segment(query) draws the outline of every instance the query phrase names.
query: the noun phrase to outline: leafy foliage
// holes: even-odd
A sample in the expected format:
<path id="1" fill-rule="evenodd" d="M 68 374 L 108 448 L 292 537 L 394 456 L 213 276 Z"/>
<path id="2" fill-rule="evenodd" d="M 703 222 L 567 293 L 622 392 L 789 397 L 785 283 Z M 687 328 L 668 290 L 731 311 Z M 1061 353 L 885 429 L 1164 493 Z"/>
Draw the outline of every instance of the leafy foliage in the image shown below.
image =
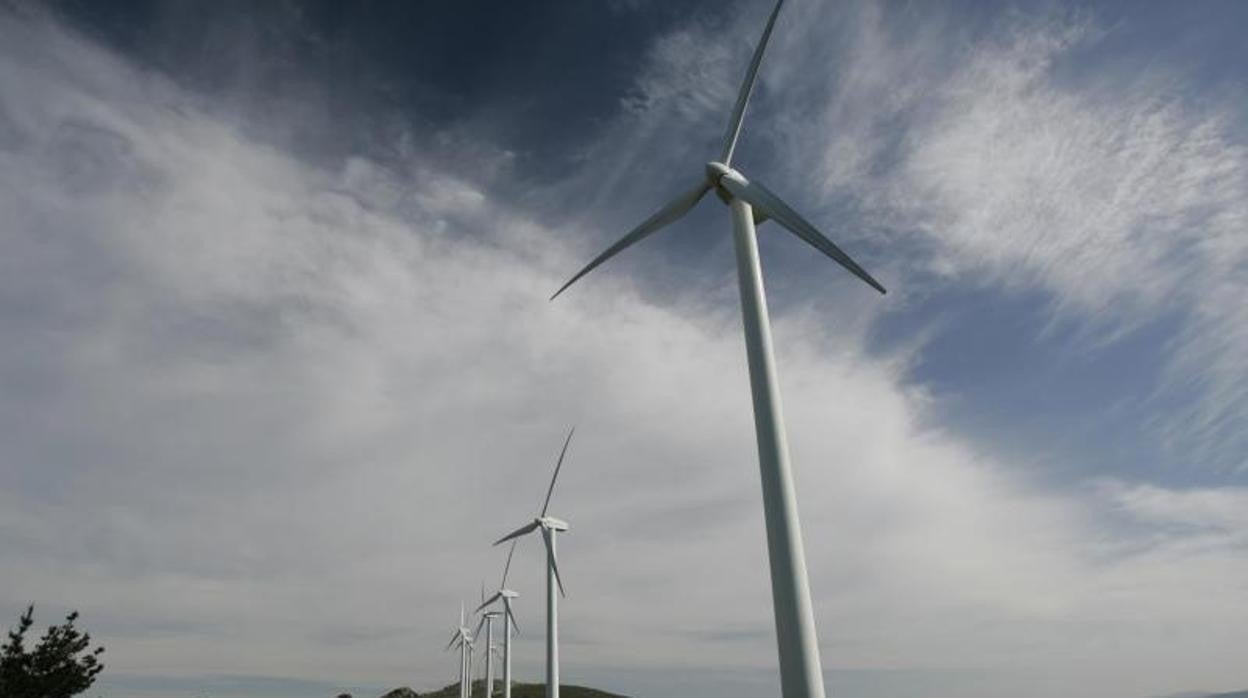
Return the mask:
<path id="1" fill-rule="evenodd" d="M 104 668 L 98 657 L 105 651 L 103 647 L 90 648 L 90 635 L 80 631 L 74 626 L 79 614 L 75 611 L 70 613 L 63 624 L 50 626 L 33 650 L 25 649 L 26 635 L 33 624 L 33 604 L 20 617 L 17 628 L 9 630 L 8 641 L 0 649 L 0 695 L 4 698 L 68 698 L 86 691 L 94 682 L 96 677 Z"/>

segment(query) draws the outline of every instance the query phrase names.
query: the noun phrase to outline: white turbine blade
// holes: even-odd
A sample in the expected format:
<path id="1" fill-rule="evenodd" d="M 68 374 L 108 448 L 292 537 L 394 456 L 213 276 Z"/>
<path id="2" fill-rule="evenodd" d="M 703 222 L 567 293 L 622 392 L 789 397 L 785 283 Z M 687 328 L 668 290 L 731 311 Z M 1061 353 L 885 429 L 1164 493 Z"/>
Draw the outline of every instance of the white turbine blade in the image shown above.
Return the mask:
<path id="1" fill-rule="evenodd" d="M 452 647 L 456 646 L 456 642 L 460 639 L 461 635 L 461 631 L 457 630 L 453 635 L 450 641 L 444 650 L 445 651 L 449 651 Z"/>
<path id="2" fill-rule="evenodd" d="M 555 577 L 561 596 L 567 597 L 566 595 L 557 564 L 556 556 L 553 554 L 549 554 L 549 561 Z M 548 549 L 549 552 L 549 543 L 547 543 Z"/>
<path id="3" fill-rule="evenodd" d="M 473 613 L 479 613 L 483 609 L 502 597 L 501 593 L 496 593 L 488 599 L 482 602 L 482 603 Z"/>
<path id="4" fill-rule="evenodd" d="M 597 257 L 575 275 L 551 296 L 551 301 L 582 277 L 619 252 L 684 216 L 710 189 L 710 185 L 703 178 L 697 186 L 671 201 Z"/>
<path id="5" fill-rule="evenodd" d="M 507 604 L 506 610 L 508 615 L 511 619 L 511 624 L 513 629 L 513 633 L 517 636 L 520 632 L 518 623 L 510 607 L 510 604 Z"/>
<path id="6" fill-rule="evenodd" d="M 476 627 L 472 632 L 472 634 L 474 641 L 479 638 L 480 629 L 484 626 L 486 618 L 482 614 Z"/>
<path id="7" fill-rule="evenodd" d="M 784 0 L 778 0 L 769 18 L 761 39 L 757 45 L 733 110 L 720 161 L 726 165 L 730 165 L 732 157 L 742 124 L 744 113 L 750 97 L 764 52 L 777 17 Z"/>
<path id="8" fill-rule="evenodd" d="M 740 182 L 733 178 L 724 176 L 719 183 L 732 194 L 746 202 L 783 226 L 800 238 L 838 263 L 881 293 L 886 293 L 885 288 L 843 251 L 777 196 L 757 181 Z"/>
<path id="9" fill-rule="evenodd" d="M 515 549 L 518 542 L 517 540 L 513 540 L 509 550 L 501 582 L 499 586 L 500 589 L 506 589 L 506 582 Z"/>
<path id="10" fill-rule="evenodd" d="M 507 541 L 518 538 L 531 532 L 537 528 L 540 524 L 535 521 L 505 536 L 494 543 L 495 546 Z"/>
<path id="11" fill-rule="evenodd" d="M 552 556 L 551 563 L 559 590 L 561 596 L 566 597 L 566 593 L 561 578 L 557 564 L 557 562 Z"/>
<path id="12" fill-rule="evenodd" d="M 576 427 L 572 427 L 566 439 L 558 458 L 555 470 L 541 511 L 540 516 L 544 517 L 546 515 L 553 492 L 554 487 L 570 442 Z"/>

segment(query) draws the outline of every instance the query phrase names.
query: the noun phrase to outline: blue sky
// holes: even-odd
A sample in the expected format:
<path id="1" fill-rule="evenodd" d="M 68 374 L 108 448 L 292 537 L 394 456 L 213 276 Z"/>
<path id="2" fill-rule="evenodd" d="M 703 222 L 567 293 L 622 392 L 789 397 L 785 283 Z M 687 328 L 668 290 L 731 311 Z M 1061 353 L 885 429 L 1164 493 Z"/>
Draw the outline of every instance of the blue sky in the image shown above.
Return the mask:
<path id="1" fill-rule="evenodd" d="M 712 157 L 769 3 L 595 3 L 317 4 L 21 3 L 0 9 L 0 373 L 0 577 L 0 613 L 13 618 L 32 600 L 44 620 L 72 606 L 108 649 L 102 696 L 294 696 L 448 684 L 456 664 L 439 650 L 463 599 L 502 571 L 492 540 L 529 515 L 568 424 L 579 426 L 555 506 L 574 526 L 560 550 L 569 593 L 563 630 L 566 679 L 629 693 L 749 696 L 778 692 L 752 430 L 726 211 L 715 200 L 585 279 L 553 304 L 545 300 L 572 272 L 681 187 Z M 759 228 L 825 668 L 836 696 L 1143 696 L 1248 687 L 1238 648 L 1248 644 L 1248 437 L 1248 142 L 1243 3 L 828 3 L 792 0 L 780 17 L 733 163 L 791 201 L 890 288 L 882 298 L 792 238 Z M 522 627 L 539 626 L 540 558 L 532 545 L 516 561 Z M 516 648 L 520 679 L 539 677 L 541 636 L 530 630 Z"/>

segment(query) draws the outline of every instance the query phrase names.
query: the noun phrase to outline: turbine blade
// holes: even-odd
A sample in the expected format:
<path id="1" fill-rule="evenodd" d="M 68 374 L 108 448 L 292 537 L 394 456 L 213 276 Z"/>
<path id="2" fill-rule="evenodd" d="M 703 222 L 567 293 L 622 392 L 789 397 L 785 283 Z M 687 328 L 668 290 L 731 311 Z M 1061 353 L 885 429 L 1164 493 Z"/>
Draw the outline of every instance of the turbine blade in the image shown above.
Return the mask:
<path id="1" fill-rule="evenodd" d="M 547 543 L 548 553 L 550 553 L 548 557 L 549 562 L 554 573 L 555 577 L 561 596 L 566 597 L 566 593 L 562 582 L 557 563 L 556 556 L 550 551 L 548 541 Z"/>
<path id="2" fill-rule="evenodd" d="M 684 216 L 710 189 L 709 183 L 701 180 L 697 186 L 669 202 L 647 219 L 602 253 L 577 273 L 551 296 L 551 301 L 582 277 L 619 252 Z"/>
<path id="3" fill-rule="evenodd" d="M 472 633 L 474 638 L 476 638 L 485 622 L 485 616 L 483 615 L 479 621 L 478 624 Z"/>
<path id="4" fill-rule="evenodd" d="M 502 579 L 499 588 L 504 590 L 506 587 L 506 581 L 516 546 L 518 542 L 517 540 L 513 540 L 509 550 Z"/>
<path id="5" fill-rule="evenodd" d="M 448 651 L 455 646 L 456 642 L 460 637 L 460 631 L 457 630 L 453 635 L 450 641 L 444 650 L 444 651 Z"/>
<path id="6" fill-rule="evenodd" d="M 720 160 L 726 165 L 730 165 L 732 157 L 741 127 L 745 110 L 751 95 L 761 61 L 776 19 L 784 0 L 778 0 L 769 18 L 761 38 L 756 47 L 732 113 L 729 126 Z"/>
<path id="7" fill-rule="evenodd" d="M 506 611 L 508 615 L 511 619 L 511 624 L 515 635 L 518 635 L 520 632 L 519 628 L 518 623 L 510 606 L 510 604 L 506 604 Z"/>
<path id="8" fill-rule="evenodd" d="M 566 592 L 563 585 L 556 560 L 553 556 L 551 559 L 551 563 L 559 590 L 561 596 L 566 598 Z"/>
<path id="9" fill-rule="evenodd" d="M 482 602 L 482 603 L 473 613 L 478 613 L 488 606 L 493 603 L 497 600 L 501 598 L 501 593 L 496 593 L 488 599 Z"/>
<path id="10" fill-rule="evenodd" d="M 723 177 L 719 183 L 733 195 L 748 203 L 836 262 L 881 293 L 886 293 L 886 289 L 842 250 L 776 195 L 760 183 L 752 180 L 743 184 L 730 177 Z"/>
<path id="11" fill-rule="evenodd" d="M 575 426 L 571 428 L 558 458 L 556 466 L 540 515 L 542 518 L 546 515 L 553 492 L 554 487 L 564 459 L 569 444 L 575 430 Z"/>
<path id="12" fill-rule="evenodd" d="M 539 526 L 539 523 L 535 521 L 505 536 L 492 544 L 496 546 L 506 541 L 518 538 L 531 532 Z"/>

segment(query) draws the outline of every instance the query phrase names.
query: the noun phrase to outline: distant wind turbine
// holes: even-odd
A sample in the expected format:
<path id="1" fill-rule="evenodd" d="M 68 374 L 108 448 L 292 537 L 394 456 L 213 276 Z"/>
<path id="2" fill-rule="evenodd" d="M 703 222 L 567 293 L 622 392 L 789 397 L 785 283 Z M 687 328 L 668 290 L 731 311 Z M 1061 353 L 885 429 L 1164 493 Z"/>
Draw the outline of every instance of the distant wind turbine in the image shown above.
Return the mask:
<path id="1" fill-rule="evenodd" d="M 547 515 L 553 490 L 571 439 L 574 432 L 574 427 L 569 433 L 561 450 L 544 503 L 537 518 L 530 523 L 496 541 L 494 545 L 526 535 L 541 528 L 547 554 L 547 626 L 546 649 L 546 698 L 559 698 L 558 647 L 558 597 L 555 592 L 556 584 L 560 595 L 565 595 L 556 560 L 556 534 L 569 529 L 567 522 Z"/>
<path id="2" fill-rule="evenodd" d="M 552 296 L 552 300 L 577 280 L 619 252 L 684 216 L 711 190 L 731 208 L 740 294 L 759 455 L 782 690 L 784 698 L 823 698 L 825 694 L 796 501 L 783 422 L 755 225 L 770 218 L 883 294 L 885 288 L 821 232 L 757 180 L 749 180 L 730 165 L 761 59 L 784 0 L 777 1 L 754 53 L 735 104 L 719 160 L 709 162 L 694 186 L 668 203 L 580 270 Z"/>
<path id="3" fill-rule="evenodd" d="M 478 612 L 497 601 L 501 600 L 504 607 L 503 617 L 504 625 L 504 634 L 502 658 L 503 670 L 503 698 L 511 698 L 511 639 L 513 634 L 519 631 L 511 606 L 512 600 L 518 597 L 517 593 L 507 588 L 507 577 L 517 542 L 514 538 L 509 549 L 503 575 L 497 592 L 479 606 L 475 611 Z"/>
<path id="4" fill-rule="evenodd" d="M 481 617 L 474 632 L 474 637 L 478 638 L 483 624 L 486 631 L 486 639 L 483 652 L 485 661 L 484 676 L 485 698 L 492 698 L 494 685 L 494 655 L 495 647 L 493 643 L 493 620 L 501 614 L 496 611 L 486 611 Z M 482 585 L 481 594 L 482 605 L 476 609 L 478 613 L 485 605 L 484 585 Z"/>
<path id="5" fill-rule="evenodd" d="M 483 647 L 483 652 L 485 661 L 484 682 L 484 693 L 486 698 L 492 698 L 495 684 L 494 662 L 497 649 L 493 641 L 493 621 L 502 614 L 496 611 L 489 611 L 482 615 L 482 622 L 485 626 L 486 632 L 486 641 Z"/>
<path id="6" fill-rule="evenodd" d="M 459 647 L 461 656 L 460 661 L 460 698 L 471 698 L 471 658 L 474 642 L 472 632 L 465 626 L 464 609 L 462 602 L 461 603 L 459 627 L 455 632 L 445 649 L 449 650 L 454 647 Z"/>

